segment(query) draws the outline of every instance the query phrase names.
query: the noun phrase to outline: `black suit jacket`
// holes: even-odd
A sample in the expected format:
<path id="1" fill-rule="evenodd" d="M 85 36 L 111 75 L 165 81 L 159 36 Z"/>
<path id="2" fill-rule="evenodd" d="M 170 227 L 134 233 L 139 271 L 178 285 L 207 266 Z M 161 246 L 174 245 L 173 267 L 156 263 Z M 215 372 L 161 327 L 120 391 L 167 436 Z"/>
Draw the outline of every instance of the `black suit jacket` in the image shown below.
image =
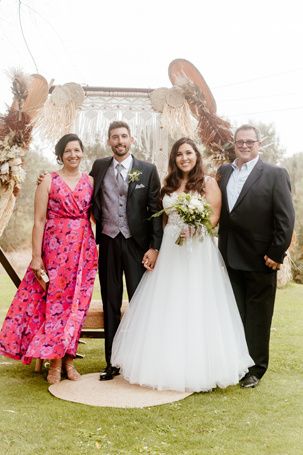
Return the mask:
<path id="1" fill-rule="evenodd" d="M 160 248 L 163 233 L 161 217 L 156 217 L 149 220 L 152 214 L 161 209 L 160 198 L 160 179 L 155 165 L 144 161 L 139 160 L 133 157 L 133 162 L 132 169 L 138 170 L 142 172 L 138 181 L 129 183 L 126 209 L 127 215 L 127 219 L 131 235 L 138 244 L 145 250 L 149 248 Z M 106 173 L 113 160 L 113 156 L 95 160 L 90 174 L 94 179 L 93 213 L 96 220 L 96 242 L 100 243 L 102 228 L 102 183 Z"/>
<path id="2" fill-rule="evenodd" d="M 222 207 L 219 226 L 219 248 L 227 265 L 234 269 L 250 271 L 271 271 L 264 263 L 264 254 L 277 262 L 282 263 L 291 241 L 294 224 L 294 210 L 292 202 L 289 176 L 285 169 L 265 163 L 259 159 L 246 181 L 233 209 L 229 212 L 226 187 L 233 170 L 230 164 L 221 166 L 218 171 L 218 181 L 222 194 Z"/>

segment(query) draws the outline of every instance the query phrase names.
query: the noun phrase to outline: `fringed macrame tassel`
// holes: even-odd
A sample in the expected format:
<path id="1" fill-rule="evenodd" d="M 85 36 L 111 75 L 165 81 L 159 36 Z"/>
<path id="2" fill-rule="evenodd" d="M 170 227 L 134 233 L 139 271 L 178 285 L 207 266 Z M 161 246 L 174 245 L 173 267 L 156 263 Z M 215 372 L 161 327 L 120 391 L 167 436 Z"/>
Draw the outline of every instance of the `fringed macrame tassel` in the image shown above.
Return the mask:
<path id="1" fill-rule="evenodd" d="M 178 139 L 183 136 L 188 137 L 194 140 L 196 137 L 195 129 L 196 129 L 197 122 L 192 118 L 190 109 L 188 104 L 185 100 L 183 106 L 174 108 L 165 103 L 161 119 L 162 126 L 167 129 L 170 135 L 173 139 Z"/>

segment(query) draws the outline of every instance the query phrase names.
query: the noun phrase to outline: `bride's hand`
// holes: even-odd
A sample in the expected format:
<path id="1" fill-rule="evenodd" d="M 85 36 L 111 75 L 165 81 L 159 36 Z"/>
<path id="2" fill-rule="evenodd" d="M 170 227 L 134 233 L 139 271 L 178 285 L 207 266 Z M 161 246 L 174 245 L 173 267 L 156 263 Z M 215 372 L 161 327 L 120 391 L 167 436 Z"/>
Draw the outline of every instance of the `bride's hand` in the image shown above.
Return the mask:
<path id="1" fill-rule="evenodd" d="M 150 248 L 144 255 L 142 262 L 143 266 L 149 271 L 152 271 L 155 265 L 158 255 L 158 250 L 154 249 L 155 248 Z"/>
<path id="2" fill-rule="evenodd" d="M 192 226 L 186 226 L 181 232 L 180 237 L 183 239 L 185 239 L 193 237 L 196 231 L 196 229 Z"/>

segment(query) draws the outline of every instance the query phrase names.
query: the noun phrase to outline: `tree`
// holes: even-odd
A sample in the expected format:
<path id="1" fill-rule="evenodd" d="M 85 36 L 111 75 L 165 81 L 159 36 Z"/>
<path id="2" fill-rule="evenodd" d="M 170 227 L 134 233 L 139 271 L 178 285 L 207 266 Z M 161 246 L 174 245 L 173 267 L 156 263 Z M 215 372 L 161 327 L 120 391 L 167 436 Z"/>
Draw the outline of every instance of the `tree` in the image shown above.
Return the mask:
<path id="1" fill-rule="evenodd" d="M 109 156 L 109 152 L 102 146 L 100 142 L 97 142 L 93 145 L 85 146 L 83 157 L 81 163 L 81 169 L 84 171 L 89 173 L 92 167 L 93 162 L 97 159 L 99 158 L 103 158 L 107 156 Z"/>
<path id="2" fill-rule="evenodd" d="M 30 148 L 25 158 L 24 164 L 24 168 L 26 172 L 26 176 L 21 189 L 20 193 L 17 198 L 15 208 L 12 216 L 0 240 L 1 247 L 6 251 L 15 250 L 22 248 L 27 248 L 31 246 L 31 232 L 33 224 L 34 208 L 34 196 L 37 182 L 37 178 L 40 172 L 44 169 L 50 171 L 57 167 L 45 156 L 40 153 L 37 148 Z"/>
<path id="3" fill-rule="evenodd" d="M 275 164 L 279 164 L 283 158 L 285 154 L 285 148 L 281 147 L 279 138 L 277 135 L 275 128 L 272 124 L 266 124 L 261 122 L 257 123 L 251 122 L 252 126 L 253 125 L 259 130 L 262 142 L 260 153 L 262 160 L 269 163 Z"/>
<path id="4" fill-rule="evenodd" d="M 303 154 L 302 152 L 285 159 L 282 164 L 288 171 L 290 176 L 292 187 L 293 199 L 296 215 L 294 244 L 292 256 L 295 263 L 294 277 L 296 281 L 303 283 Z"/>

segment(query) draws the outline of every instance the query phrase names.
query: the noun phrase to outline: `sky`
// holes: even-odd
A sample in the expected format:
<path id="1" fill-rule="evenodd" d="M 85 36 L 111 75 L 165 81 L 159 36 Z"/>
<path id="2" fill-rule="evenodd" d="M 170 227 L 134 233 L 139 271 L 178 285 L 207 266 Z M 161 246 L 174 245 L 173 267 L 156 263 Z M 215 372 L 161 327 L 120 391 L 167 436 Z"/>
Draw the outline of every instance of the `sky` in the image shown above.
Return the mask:
<path id="1" fill-rule="evenodd" d="M 300 132 L 303 127 L 303 30 L 300 0 L 249 0 L 165 0 L 0 0 L 0 112 L 4 113 L 6 104 L 10 105 L 12 98 L 7 70 L 17 67 L 30 74 L 38 72 L 49 81 L 53 79 L 55 84 L 74 82 L 85 85 L 109 87 L 156 88 L 172 86 L 168 76 L 168 63 L 177 58 L 187 59 L 196 66 L 208 84 L 216 101 L 218 115 L 229 119 L 233 127 L 249 121 L 268 123 L 273 125 L 287 156 L 303 151 L 303 145 L 300 141 Z"/>

